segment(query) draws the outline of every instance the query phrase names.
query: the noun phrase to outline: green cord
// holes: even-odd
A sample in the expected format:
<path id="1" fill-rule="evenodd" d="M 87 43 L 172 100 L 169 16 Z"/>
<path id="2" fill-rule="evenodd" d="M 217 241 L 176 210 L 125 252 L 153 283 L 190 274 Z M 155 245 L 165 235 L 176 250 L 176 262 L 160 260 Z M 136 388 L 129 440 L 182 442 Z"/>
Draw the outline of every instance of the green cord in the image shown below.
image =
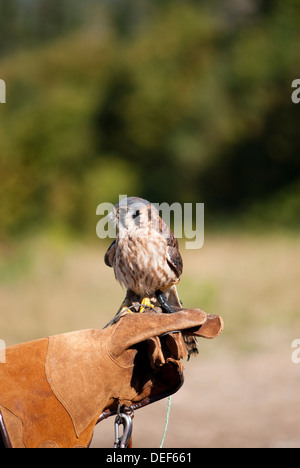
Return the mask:
<path id="1" fill-rule="evenodd" d="M 168 426 L 169 418 L 170 414 L 171 402 L 171 396 L 169 396 L 168 401 L 167 407 L 166 420 L 165 427 L 161 443 L 159 448 L 162 448 L 164 443 L 165 438 Z"/>

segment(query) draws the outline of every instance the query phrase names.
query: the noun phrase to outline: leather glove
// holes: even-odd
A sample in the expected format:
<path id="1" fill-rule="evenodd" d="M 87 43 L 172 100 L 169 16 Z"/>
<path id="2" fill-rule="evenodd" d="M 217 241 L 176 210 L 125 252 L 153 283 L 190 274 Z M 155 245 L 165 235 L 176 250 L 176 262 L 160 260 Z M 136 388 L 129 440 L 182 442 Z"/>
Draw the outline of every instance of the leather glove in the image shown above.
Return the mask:
<path id="1" fill-rule="evenodd" d="M 20 448 L 55 447 L 65 448 L 89 446 L 96 423 L 116 412 L 119 404 L 136 409 L 170 395 L 178 390 L 183 382 L 183 366 L 181 361 L 187 354 L 182 334 L 198 336 L 206 338 L 214 338 L 220 334 L 223 328 L 222 317 L 208 315 L 198 309 L 182 309 L 172 314 L 164 314 L 157 308 L 150 312 L 140 313 L 125 313 L 118 322 L 104 329 L 93 329 L 76 331 L 12 346 L 6 349 L 6 362 L 0 365 L 0 431 L 6 447 Z"/>

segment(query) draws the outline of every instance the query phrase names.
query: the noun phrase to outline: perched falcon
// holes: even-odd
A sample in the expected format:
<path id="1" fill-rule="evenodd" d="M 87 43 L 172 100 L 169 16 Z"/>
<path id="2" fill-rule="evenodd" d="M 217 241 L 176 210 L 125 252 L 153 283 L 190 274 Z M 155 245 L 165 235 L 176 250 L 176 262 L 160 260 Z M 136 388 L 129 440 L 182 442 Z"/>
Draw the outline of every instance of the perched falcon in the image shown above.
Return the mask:
<path id="1" fill-rule="evenodd" d="M 116 279 L 127 289 L 127 294 L 120 310 L 127 308 L 134 302 L 133 297 L 142 304 L 141 312 L 147 307 L 153 307 L 150 298 L 156 298 L 165 313 L 174 313 L 172 306 L 182 307 L 175 286 L 179 282 L 183 267 L 182 258 L 179 251 L 177 239 L 164 221 L 160 218 L 156 207 L 148 201 L 137 197 L 130 197 L 120 200 L 109 215 L 109 219 L 118 227 L 118 235 L 106 252 L 104 260 L 109 267 L 113 267 Z M 197 346 L 194 338 L 190 339 L 187 347 L 191 354 L 197 352 Z"/>

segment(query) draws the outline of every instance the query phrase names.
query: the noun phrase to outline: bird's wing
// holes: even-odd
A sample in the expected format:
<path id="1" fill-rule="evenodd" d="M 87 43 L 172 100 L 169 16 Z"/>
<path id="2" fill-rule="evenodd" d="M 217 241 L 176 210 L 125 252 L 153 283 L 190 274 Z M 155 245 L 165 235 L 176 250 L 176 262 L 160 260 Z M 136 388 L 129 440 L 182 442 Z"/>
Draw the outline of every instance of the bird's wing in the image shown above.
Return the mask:
<path id="1" fill-rule="evenodd" d="M 183 269 L 183 263 L 181 255 L 179 251 L 178 241 L 174 234 L 166 223 L 159 216 L 159 230 L 162 235 L 166 238 L 167 242 L 167 261 L 171 269 L 174 271 L 178 278 L 181 276 Z"/>
<path id="2" fill-rule="evenodd" d="M 167 261 L 170 267 L 176 274 L 178 278 L 181 276 L 183 269 L 183 263 L 181 255 L 177 247 L 168 246 L 167 249 Z"/>
<path id="3" fill-rule="evenodd" d="M 182 303 L 179 297 L 177 289 L 175 284 L 174 283 L 166 292 L 167 300 L 170 305 L 182 308 Z"/>
<path id="4" fill-rule="evenodd" d="M 106 252 L 104 258 L 105 264 L 110 267 L 112 268 L 115 255 L 116 249 L 116 240 L 114 240 Z"/>

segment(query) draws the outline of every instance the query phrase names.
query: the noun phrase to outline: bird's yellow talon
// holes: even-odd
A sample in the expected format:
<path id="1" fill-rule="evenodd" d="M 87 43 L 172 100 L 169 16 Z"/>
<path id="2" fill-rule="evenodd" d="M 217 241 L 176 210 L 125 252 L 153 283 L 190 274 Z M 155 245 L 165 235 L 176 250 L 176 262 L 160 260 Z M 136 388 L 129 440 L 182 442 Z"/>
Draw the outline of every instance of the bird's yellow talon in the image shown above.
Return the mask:
<path id="1" fill-rule="evenodd" d="M 134 312 L 130 310 L 129 307 L 123 306 L 125 307 L 122 307 L 120 314 L 120 315 L 125 312 L 133 313 Z"/>
<path id="2" fill-rule="evenodd" d="M 143 305 L 140 308 L 140 313 L 143 313 L 146 307 L 150 307 L 153 308 L 154 306 L 151 302 L 149 298 L 150 297 L 147 297 L 143 298 L 143 299 L 141 303 Z"/>

